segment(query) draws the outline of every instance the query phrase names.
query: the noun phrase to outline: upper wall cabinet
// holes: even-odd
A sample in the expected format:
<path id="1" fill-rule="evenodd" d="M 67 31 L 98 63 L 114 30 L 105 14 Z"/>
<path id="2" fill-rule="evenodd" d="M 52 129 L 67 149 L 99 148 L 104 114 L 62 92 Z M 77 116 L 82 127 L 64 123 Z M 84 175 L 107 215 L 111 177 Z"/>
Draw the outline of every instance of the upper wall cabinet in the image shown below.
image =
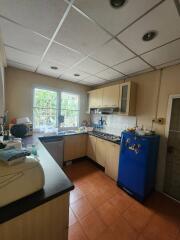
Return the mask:
<path id="1" fill-rule="evenodd" d="M 93 90 L 89 92 L 89 108 L 101 108 L 102 106 L 103 93 L 103 89 L 96 89 L 98 90 Z"/>
<path id="2" fill-rule="evenodd" d="M 136 84 L 133 82 L 129 82 L 121 84 L 120 85 L 120 100 L 119 102 L 120 114 L 125 115 L 135 115 L 136 107 Z"/>
<path id="3" fill-rule="evenodd" d="M 111 86 L 103 88 L 103 96 L 102 107 L 105 107 L 118 108 L 119 104 L 119 85 L 114 85 L 112 86 Z"/>
<path id="4" fill-rule="evenodd" d="M 90 91 L 89 94 L 89 108 L 119 108 L 119 113 L 122 115 L 135 115 L 136 105 L 136 84 L 133 82 L 128 82 L 124 83 L 119 85 L 119 84 L 106 87 Z"/>

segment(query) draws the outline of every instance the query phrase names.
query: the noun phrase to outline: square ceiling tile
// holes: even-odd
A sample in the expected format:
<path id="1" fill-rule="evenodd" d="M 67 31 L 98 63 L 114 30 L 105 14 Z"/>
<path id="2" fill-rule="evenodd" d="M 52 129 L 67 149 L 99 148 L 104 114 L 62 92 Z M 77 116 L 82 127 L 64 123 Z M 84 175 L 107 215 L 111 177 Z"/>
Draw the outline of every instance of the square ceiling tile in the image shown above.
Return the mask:
<path id="1" fill-rule="evenodd" d="M 75 6 L 79 8 L 82 11 L 101 25 L 110 32 L 115 35 L 125 28 L 139 17 L 142 15 L 160 1 L 160 0 L 128 0 L 122 8 L 116 9 L 112 7 L 111 8 L 110 1 L 108 0 L 89 0 L 83 1 L 85 0 L 76 0 L 75 2 Z"/>
<path id="2" fill-rule="evenodd" d="M 165 1 L 145 16 L 119 35 L 118 38 L 131 49 L 137 53 L 137 54 L 141 54 L 146 52 L 154 48 L 162 45 L 179 37 L 180 37 L 180 18 L 176 8 L 175 5 L 174 1 Z M 157 35 L 153 40 L 146 42 L 142 40 L 143 35 L 147 32 L 153 30 L 157 31 Z"/>
<path id="3" fill-rule="evenodd" d="M 37 69 L 36 68 L 34 65 L 34 67 L 25 65 L 26 64 L 21 64 L 16 62 L 10 61 L 12 60 L 7 60 L 7 65 L 10 66 L 20 69 L 33 72 Z"/>
<path id="4" fill-rule="evenodd" d="M 87 78 L 86 78 L 82 81 L 80 82 L 83 83 L 84 83 L 88 85 L 96 85 L 105 83 L 106 81 L 102 79 L 95 76 L 91 76 Z"/>
<path id="5" fill-rule="evenodd" d="M 75 68 L 72 68 L 64 72 L 60 77 L 62 79 L 73 81 L 77 82 L 83 80 L 83 79 L 88 77 L 90 75 L 86 73 L 85 73 L 74 67 Z M 75 76 L 75 74 L 79 74 L 79 76 Z"/>
<path id="6" fill-rule="evenodd" d="M 36 68 L 40 62 L 41 58 L 40 56 L 35 55 L 23 52 L 13 48 L 7 47 L 5 47 L 5 49 L 7 60 L 15 62 L 21 64 L 26 65 L 31 67 Z"/>
<path id="7" fill-rule="evenodd" d="M 56 78 L 60 76 L 67 68 L 67 67 L 63 65 L 58 63 L 59 62 L 53 61 L 43 61 L 39 66 L 37 70 L 37 72 L 42 74 L 47 75 L 54 77 L 56 77 Z M 51 69 L 51 66 L 55 66 L 59 68 L 56 70 Z"/>
<path id="8" fill-rule="evenodd" d="M 173 42 L 156 49 L 141 56 L 147 61 L 147 62 L 154 66 L 157 66 L 163 64 L 167 62 L 173 61 L 180 58 L 180 40 L 178 40 Z"/>
<path id="9" fill-rule="evenodd" d="M 70 66 L 77 62 L 84 57 L 83 55 L 70 49 L 63 46 L 59 44 L 55 43 L 53 43 L 47 53 L 45 58 L 48 59 L 57 61 L 65 65 Z"/>
<path id="10" fill-rule="evenodd" d="M 124 75 L 110 68 L 97 74 L 96 75 L 101 78 L 107 80 L 112 80 L 116 79 L 120 78 L 119 79 L 123 77 Z"/>
<path id="11" fill-rule="evenodd" d="M 18 25 L 6 20 L 2 18 L 0 18 L 0 26 L 2 34 L 3 41 L 5 45 L 11 46 L 18 49 L 29 52 L 33 54 L 40 55 L 42 55 L 46 48 L 49 42 L 50 41 L 43 37 L 30 31 Z"/>
<path id="12" fill-rule="evenodd" d="M 113 66 L 113 68 L 123 73 L 124 74 L 129 75 L 133 73 L 139 72 L 150 68 L 148 64 L 147 64 L 139 58 L 137 57 L 135 58 L 122 63 L 115 66 Z"/>
<path id="13" fill-rule="evenodd" d="M 96 53 L 92 55 L 92 57 L 109 66 L 112 66 L 117 64 L 121 62 L 131 58 L 135 56 L 135 55 L 126 48 L 120 43 L 116 40 L 114 39 L 109 42 L 96 51 Z"/>
<path id="14" fill-rule="evenodd" d="M 78 64 L 77 67 L 78 68 L 87 73 L 91 74 L 95 74 L 108 68 L 107 67 L 107 66 L 104 65 L 100 63 L 95 61 L 95 60 L 88 58 L 86 58 L 86 59 Z"/>
<path id="15" fill-rule="evenodd" d="M 53 0 L 49 1 L 39 0 L 12 0 L 1 0 L 0 15 L 1 15 L 19 23 L 20 24 L 24 25 L 33 30 L 48 37 L 52 36 L 60 21 L 63 16 L 66 9 L 68 5 L 65 1 L 61 0 Z"/>
<path id="16" fill-rule="evenodd" d="M 83 15 L 74 9 L 72 8 L 70 11 L 61 28 L 55 39 L 56 41 L 81 52 L 85 54 L 88 54 L 93 51 L 99 46 L 103 44 L 109 39 L 112 37 L 109 35 L 92 21 L 87 18 Z"/>

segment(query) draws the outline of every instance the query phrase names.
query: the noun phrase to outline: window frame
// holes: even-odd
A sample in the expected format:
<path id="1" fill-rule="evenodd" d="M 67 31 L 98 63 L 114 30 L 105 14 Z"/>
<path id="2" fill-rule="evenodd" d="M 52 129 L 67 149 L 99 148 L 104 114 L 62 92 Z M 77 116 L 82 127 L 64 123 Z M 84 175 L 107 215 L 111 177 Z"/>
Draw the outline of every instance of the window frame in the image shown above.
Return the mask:
<path id="1" fill-rule="evenodd" d="M 34 125 L 34 114 L 33 110 L 35 107 L 35 90 L 38 89 L 50 91 L 56 92 L 57 94 L 57 103 L 56 101 L 57 106 L 56 111 L 57 109 L 57 114 L 56 112 L 57 118 L 57 124 L 56 128 L 59 130 L 70 130 L 77 129 L 80 125 L 80 94 L 73 91 L 69 91 L 64 89 L 50 88 L 52 87 L 38 85 L 34 85 L 33 87 L 32 96 L 33 101 L 32 102 L 32 115 L 33 125 Z M 61 115 L 61 94 L 64 93 L 75 95 L 78 96 L 78 108 L 77 113 L 78 111 L 78 120 L 77 127 L 64 127 L 58 126 L 58 115 Z M 36 132 L 38 132 L 41 130 L 38 128 L 34 128 L 34 126 L 33 126 L 33 130 Z"/>
<path id="2" fill-rule="evenodd" d="M 59 97 L 60 95 L 59 103 L 60 101 L 60 109 L 59 107 L 60 111 L 60 115 L 61 113 L 61 109 L 62 111 L 61 106 L 61 97 L 62 93 L 68 93 L 66 94 L 76 95 L 78 98 L 78 110 L 73 110 L 78 112 L 78 120 L 77 127 L 62 127 L 58 128 L 63 130 L 64 129 L 69 130 L 73 129 L 71 130 L 79 128 L 80 124 L 80 95 L 76 93 L 71 91 L 61 90 L 60 93 Z"/>

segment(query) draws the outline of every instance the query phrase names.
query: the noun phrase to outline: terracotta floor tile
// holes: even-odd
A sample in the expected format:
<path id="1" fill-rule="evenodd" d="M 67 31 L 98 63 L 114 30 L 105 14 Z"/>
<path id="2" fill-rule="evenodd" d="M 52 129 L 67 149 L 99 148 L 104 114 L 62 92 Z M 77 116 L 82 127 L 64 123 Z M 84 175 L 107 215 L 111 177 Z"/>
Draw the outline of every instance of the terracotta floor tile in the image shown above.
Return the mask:
<path id="1" fill-rule="evenodd" d="M 120 217 L 118 221 L 119 222 L 111 226 L 110 227 L 110 228 L 113 233 L 114 237 L 115 240 L 136 240 L 138 236 L 137 232 L 130 226 L 126 220 L 121 217 Z"/>
<path id="2" fill-rule="evenodd" d="M 70 217 L 69 240 L 135 240 L 180 240 L 180 204 L 162 194 L 155 192 L 147 199 L 143 205 L 139 203 L 128 195 L 121 189 L 117 186 L 115 182 L 102 171 L 89 161 L 85 160 L 66 167 L 65 170 L 72 180 L 75 185 L 75 190 L 71 192 L 71 200 Z"/>
<path id="3" fill-rule="evenodd" d="M 111 228 L 106 228 L 106 230 L 100 234 L 101 235 L 97 237 L 96 240 L 116 240 L 115 237 L 115 236 L 111 230 L 109 229 Z"/>
<path id="4" fill-rule="evenodd" d="M 84 195 L 80 189 L 79 188 L 75 188 L 74 190 L 70 192 L 70 204 L 71 204 L 83 197 Z"/>
<path id="5" fill-rule="evenodd" d="M 80 219 L 81 218 L 87 215 L 87 214 L 93 210 L 93 209 L 88 200 L 84 197 L 71 204 L 71 207 L 76 216 Z"/>
<path id="6" fill-rule="evenodd" d="M 147 238 L 149 240 L 155 240 L 153 239 L 162 240 L 173 240 L 177 238 L 178 233 L 179 229 L 177 223 L 167 218 L 155 214 L 145 228 L 143 232 L 143 236 Z"/>
<path id="7" fill-rule="evenodd" d="M 115 206 L 117 210 L 121 213 L 122 213 L 130 207 L 132 203 L 133 202 L 129 201 L 129 198 L 127 198 L 122 194 L 120 193 L 113 196 L 113 197 L 109 199 L 109 202 L 114 206 Z"/>
<path id="8" fill-rule="evenodd" d="M 69 226 L 70 226 L 77 222 L 77 219 L 73 212 L 71 208 L 69 208 Z"/>
<path id="9" fill-rule="evenodd" d="M 105 199 L 103 190 L 97 190 L 99 191 L 94 191 L 87 194 L 86 197 L 90 203 L 94 208 L 96 208 L 100 206 L 107 201 L 105 200 L 107 199 Z"/>
<path id="10" fill-rule="evenodd" d="M 107 226 L 109 226 L 115 223 L 117 223 L 119 218 L 120 218 L 120 214 L 113 205 L 108 202 L 105 203 L 101 206 L 97 208 L 97 212 L 100 217 Z"/>
<path id="11" fill-rule="evenodd" d="M 95 211 L 93 211 L 90 213 L 85 217 L 81 219 L 80 218 L 80 223 L 83 229 L 89 240 L 94 240 L 100 238 L 98 239 L 102 239 L 101 236 L 101 234 L 105 231 L 106 227 L 106 226 Z"/>
<path id="12" fill-rule="evenodd" d="M 68 236 L 68 240 L 88 240 L 81 227 L 79 223 L 76 223 L 74 224 L 69 227 Z"/>
<path id="13" fill-rule="evenodd" d="M 141 232 L 143 229 L 147 224 L 152 216 L 153 212 L 145 206 L 144 205 L 137 202 L 138 203 L 133 203 L 123 214 L 123 216 L 127 221 L 136 231 Z"/>

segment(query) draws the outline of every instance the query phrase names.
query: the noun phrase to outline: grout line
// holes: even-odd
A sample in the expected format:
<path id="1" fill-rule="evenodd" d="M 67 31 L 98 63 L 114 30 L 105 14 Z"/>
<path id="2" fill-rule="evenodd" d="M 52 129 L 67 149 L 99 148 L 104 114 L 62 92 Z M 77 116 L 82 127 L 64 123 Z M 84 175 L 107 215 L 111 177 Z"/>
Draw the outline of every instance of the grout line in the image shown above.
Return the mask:
<path id="1" fill-rule="evenodd" d="M 116 41 L 117 40 L 125 47 L 130 51 L 137 57 L 139 58 L 148 65 L 155 70 L 155 67 L 154 67 L 143 59 L 143 58 L 131 49 L 119 39 L 116 37 Z"/>
<path id="2" fill-rule="evenodd" d="M 74 1 L 74 0 L 68 5 L 68 6 L 65 12 L 58 25 L 53 35 L 52 36 L 51 40 L 50 40 L 48 45 L 45 50 L 42 56 L 39 64 L 36 70 L 36 72 L 38 68 L 44 59 L 46 55 L 54 40 L 57 34 L 62 26 L 62 25 L 66 18 L 71 8 Z"/>
<path id="3" fill-rule="evenodd" d="M 46 38 L 44 39 L 50 40 L 50 38 L 45 36 L 42 34 L 33 30 L 30 28 L 22 24 L 15 21 L 4 16 L 0 14 L 0 18 L 2 18 L 10 22 L 23 28 L 26 30 L 30 31 L 35 34 L 40 36 L 41 37 Z"/>
<path id="4" fill-rule="evenodd" d="M 29 51 L 28 51 L 21 49 L 18 48 L 7 44 L 4 44 L 5 47 L 11 48 L 20 52 L 26 53 L 31 55 L 40 57 L 40 55 L 38 55 Z"/>
<path id="5" fill-rule="evenodd" d="M 174 39 L 163 44 L 152 49 L 142 53 L 137 56 L 142 56 L 153 51 L 158 49 L 162 47 L 170 44 L 176 41 L 180 40 L 180 37 L 179 37 L 175 39 Z"/>
<path id="6" fill-rule="evenodd" d="M 116 37 L 126 30 L 130 27 L 135 23 L 141 19 L 149 13 L 160 5 L 164 2 L 165 2 L 165 0 L 161 0 L 160 2 L 155 5 L 150 9 L 142 15 L 139 17 L 125 28 L 122 30 L 117 34 L 114 36 Z"/>

